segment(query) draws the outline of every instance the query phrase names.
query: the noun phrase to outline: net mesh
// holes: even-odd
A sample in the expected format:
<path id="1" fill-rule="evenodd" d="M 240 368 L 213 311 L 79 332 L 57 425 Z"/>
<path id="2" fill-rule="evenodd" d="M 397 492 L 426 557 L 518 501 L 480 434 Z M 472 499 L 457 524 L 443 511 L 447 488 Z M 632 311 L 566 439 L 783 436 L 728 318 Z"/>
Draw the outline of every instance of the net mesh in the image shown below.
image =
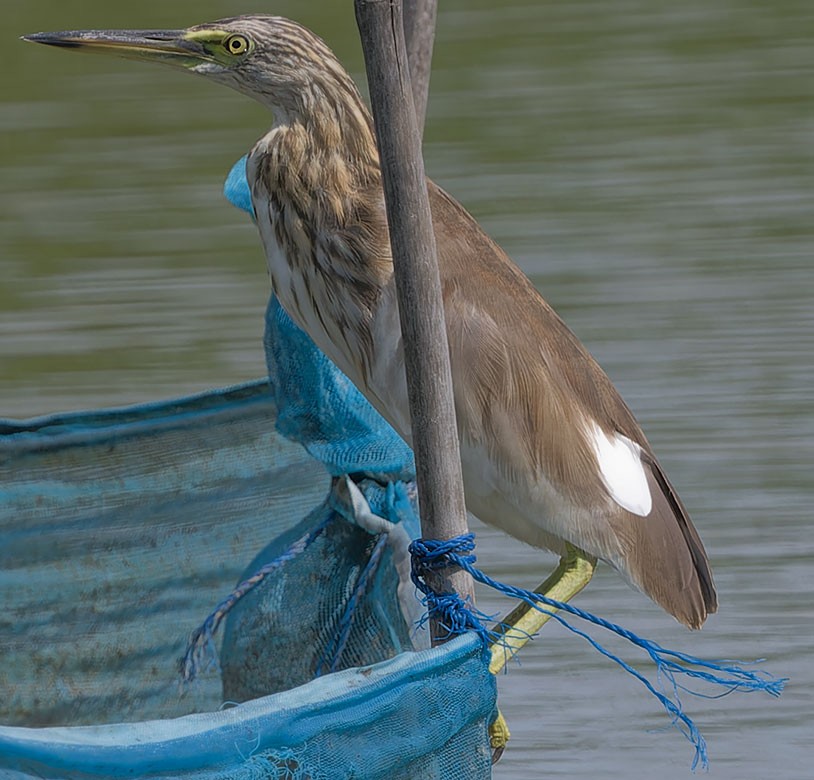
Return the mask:
<path id="1" fill-rule="evenodd" d="M 264 382 L 182 401 L 113 412 L 65 415 L 3 426 L 0 444 L 0 587 L 2 591 L 0 687 L 0 722 L 38 726 L 95 723 L 103 716 L 110 720 L 168 717 L 220 706 L 220 682 L 206 677 L 179 697 L 176 667 L 188 635 L 224 592 L 230 590 L 246 561 L 307 507 L 321 501 L 328 483 L 323 471 L 301 449 L 274 434 L 274 408 Z"/>
<path id="2" fill-rule="evenodd" d="M 266 381 L 189 398 L 127 409 L 0 424 L 0 595 L 4 606 L 0 638 L 0 774 L 4 777 L 103 777 L 332 778 L 489 777 L 486 726 L 494 707 L 494 686 L 479 643 L 468 637 L 435 651 L 413 652 L 424 640 L 413 627 L 418 601 L 405 585 L 406 547 L 415 521 L 408 484 L 363 478 L 329 478 L 319 462 L 275 431 L 276 402 Z M 186 686 L 179 685 L 178 664 L 190 635 L 225 594 L 322 523 L 324 529 L 302 553 L 292 556 L 235 604 L 225 622 L 219 665 Z"/>

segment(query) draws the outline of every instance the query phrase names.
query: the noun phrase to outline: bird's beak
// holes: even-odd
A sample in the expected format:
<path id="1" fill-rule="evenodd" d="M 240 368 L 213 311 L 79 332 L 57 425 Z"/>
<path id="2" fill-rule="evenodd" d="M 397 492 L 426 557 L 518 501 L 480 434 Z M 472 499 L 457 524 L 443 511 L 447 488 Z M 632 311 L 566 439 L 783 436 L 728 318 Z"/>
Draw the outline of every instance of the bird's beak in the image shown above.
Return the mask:
<path id="1" fill-rule="evenodd" d="M 189 69 L 212 59 L 207 53 L 203 45 L 185 30 L 84 30 L 80 31 L 45 32 L 22 36 L 23 40 L 47 45 L 98 53 L 104 53 L 142 61 L 159 62 Z"/>

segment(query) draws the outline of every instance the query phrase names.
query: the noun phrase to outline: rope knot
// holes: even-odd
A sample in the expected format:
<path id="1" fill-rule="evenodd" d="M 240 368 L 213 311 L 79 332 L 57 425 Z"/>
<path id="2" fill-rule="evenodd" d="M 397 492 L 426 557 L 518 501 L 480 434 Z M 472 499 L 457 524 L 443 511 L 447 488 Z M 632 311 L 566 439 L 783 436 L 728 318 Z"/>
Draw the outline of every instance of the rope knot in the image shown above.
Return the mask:
<path id="1" fill-rule="evenodd" d="M 452 566 L 463 568 L 462 564 L 473 565 L 477 559 L 473 552 L 475 548 L 475 533 L 469 533 L 447 540 L 417 539 L 411 542 L 408 549 L 411 556 L 412 564 L 413 581 L 423 592 L 427 593 L 421 579 L 426 573 L 437 572 Z"/>
<path id="2" fill-rule="evenodd" d="M 411 578 L 416 587 L 423 595 L 422 602 L 428 610 L 418 623 L 422 626 L 432 619 L 445 630 L 445 639 L 470 631 L 477 633 L 486 645 L 496 636 L 483 623 L 494 619 L 475 609 L 455 592 L 437 592 L 428 581 L 435 574 L 449 567 L 461 568 L 472 567 L 477 559 L 472 553 L 475 548 L 475 534 L 469 533 L 448 540 L 418 539 L 411 542 L 408 549 L 411 556 Z"/>

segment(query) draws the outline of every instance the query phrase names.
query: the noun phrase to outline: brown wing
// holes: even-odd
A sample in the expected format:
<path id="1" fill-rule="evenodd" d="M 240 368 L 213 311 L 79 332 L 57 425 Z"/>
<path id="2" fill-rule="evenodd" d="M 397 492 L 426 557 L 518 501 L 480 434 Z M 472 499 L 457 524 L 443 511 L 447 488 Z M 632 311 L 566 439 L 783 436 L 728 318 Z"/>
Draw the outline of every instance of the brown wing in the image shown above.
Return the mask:
<path id="1" fill-rule="evenodd" d="M 606 559 L 652 599 L 686 625 L 697 629 L 718 604 L 706 553 L 690 518 L 660 467 L 637 421 L 603 370 L 523 274 L 456 201 L 430 183 L 430 197 L 437 238 L 452 354 L 464 355 L 465 366 L 456 369 L 465 387 L 456 389 L 456 403 L 460 406 L 462 433 L 490 445 L 492 458 L 511 469 L 540 469 L 559 492 L 577 505 L 598 513 L 608 506 L 608 497 L 584 423 L 592 419 L 607 433 L 621 433 L 642 448 L 642 460 L 653 503 L 649 515 L 643 519 L 621 508 L 606 515 L 616 543 L 607 545 Z"/>

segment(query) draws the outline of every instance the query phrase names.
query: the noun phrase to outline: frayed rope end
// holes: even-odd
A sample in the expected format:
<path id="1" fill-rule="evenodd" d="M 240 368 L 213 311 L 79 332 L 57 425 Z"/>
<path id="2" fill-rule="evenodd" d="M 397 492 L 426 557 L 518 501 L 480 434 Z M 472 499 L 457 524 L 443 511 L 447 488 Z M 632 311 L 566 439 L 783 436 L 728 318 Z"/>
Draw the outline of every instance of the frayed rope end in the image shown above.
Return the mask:
<path id="1" fill-rule="evenodd" d="M 568 630 L 582 637 L 598 651 L 639 680 L 662 705 L 670 716 L 672 723 L 694 746 L 695 753 L 691 768 L 709 768 L 706 741 L 690 717 L 684 714 L 678 694 L 679 689 L 703 698 L 707 696 L 677 683 L 676 675 L 683 675 L 727 688 L 719 696 L 738 691 L 763 691 L 773 696 L 781 695 L 787 678 L 778 678 L 766 672 L 749 670 L 731 662 L 707 661 L 681 652 L 669 650 L 618 625 L 573 606 L 530 591 L 500 583 L 490 578 L 474 566 L 475 534 L 469 533 L 450 540 L 415 540 L 410 546 L 413 582 L 424 595 L 423 600 L 428 610 L 421 623 L 433 618 L 438 619 L 452 635 L 474 630 L 485 643 L 493 643 L 497 635 L 482 624 L 483 614 L 473 610 L 456 594 L 435 594 L 426 582 L 426 575 L 449 566 L 458 567 L 468 572 L 474 580 L 510 597 L 521 600 L 534 608 L 548 613 Z M 563 611 L 618 635 L 645 651 L 656 666 L 658 679 L 667 681 L 672 689 L 672 698 L 660 691 L 640 672 L 601 645 L 593 638 L 570 624 L 555 611 Z"/>

